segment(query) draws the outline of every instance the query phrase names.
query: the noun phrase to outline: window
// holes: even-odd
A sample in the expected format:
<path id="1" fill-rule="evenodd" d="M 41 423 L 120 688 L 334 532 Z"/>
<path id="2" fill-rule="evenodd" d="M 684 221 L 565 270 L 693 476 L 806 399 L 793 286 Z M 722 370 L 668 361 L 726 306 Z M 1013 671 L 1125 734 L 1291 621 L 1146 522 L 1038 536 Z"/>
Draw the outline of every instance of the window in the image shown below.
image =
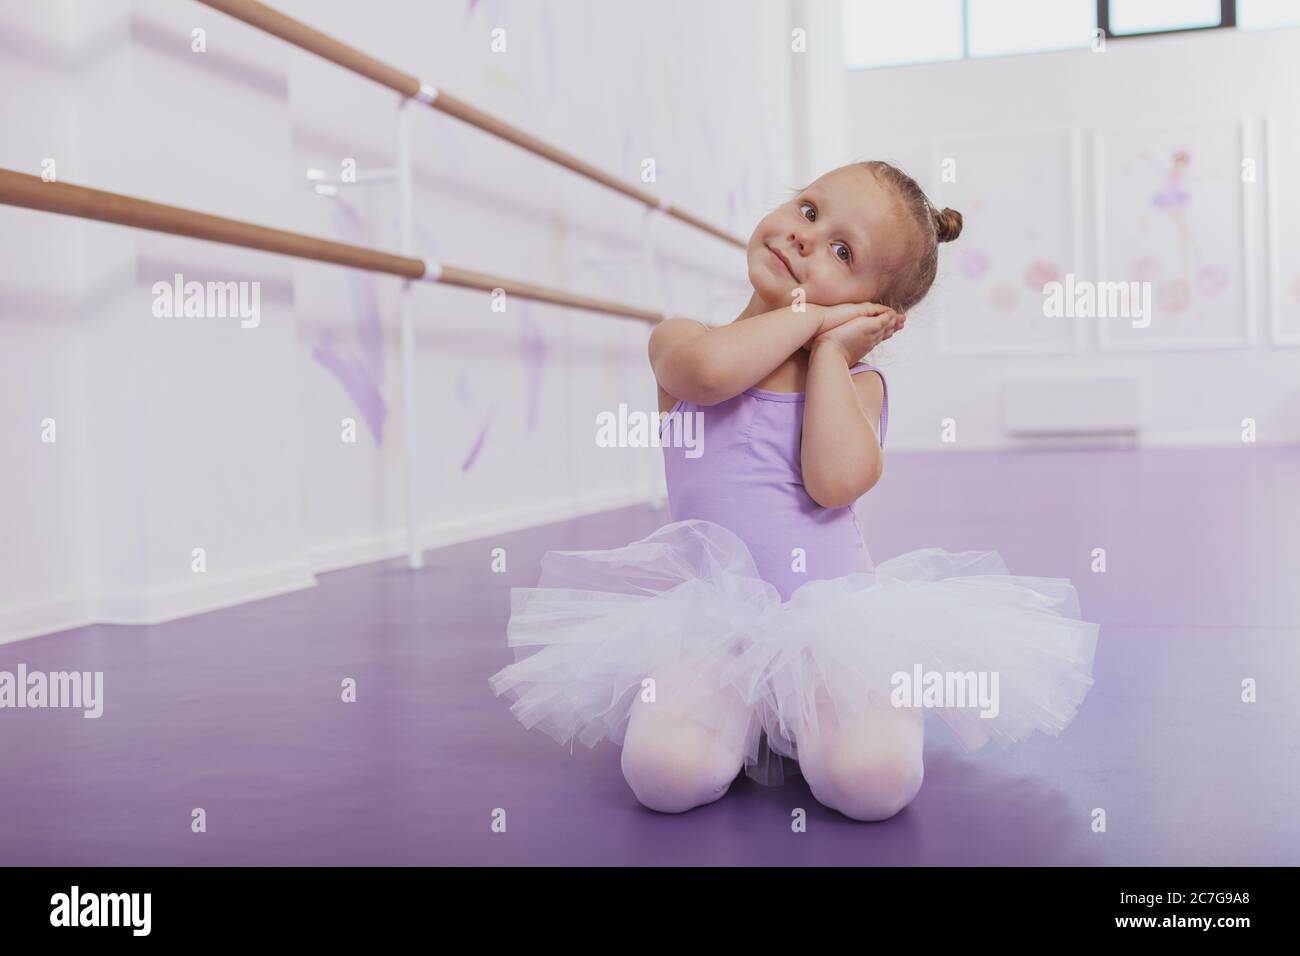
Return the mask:
<path id="1" fill-rule="evenodd" d="M 968 54 L 973 57 L 991 56 L 1090 46 L 1096 23 L 1096 0 L 967 0 Z"/>
<path id="2" fill-rule="evenodd" d="M 1230 29 L 1256 30 L 1300 25 L 1300 0 L 842 0 L 845 67 L 864 68 L 1089 47 L 1098 28 L 1114 39 L 1191 30 Z"/>
<path id="3" fill-rule="evenodd" d="M 1222 9 L 1221 0 L 1108 0 L 1109 14 L 1108 34 L 1118 36 L 1220 26 L 1222 22 Z"/>
<path id="4" fill-rule="evenodd" d="M 1300 3 L 1295 0 L 1237 0 L 1237 24 L 1240 29 L 1249 30 L 1291 26 L 1300 26 Z"/>
<path id="5" fill-rule="evenodd" d="M 843 7 L 843 25 L 845 65 L 850 68 L 873 67 L 942 60 L 960 59 L 963 55 L 963 0 L 845 0 Z"/>

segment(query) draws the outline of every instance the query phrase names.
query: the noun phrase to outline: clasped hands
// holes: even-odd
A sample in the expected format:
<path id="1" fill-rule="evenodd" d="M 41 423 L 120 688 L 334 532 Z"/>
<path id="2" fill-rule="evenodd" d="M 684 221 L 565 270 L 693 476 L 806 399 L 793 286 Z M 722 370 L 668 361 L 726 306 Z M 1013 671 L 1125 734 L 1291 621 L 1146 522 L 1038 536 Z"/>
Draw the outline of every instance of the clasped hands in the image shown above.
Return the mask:
<path id="1" fill-rule="evenodd" d="M 848 364 L 852 365 L 863 359 L 876 345 L 904 327 L 906 316 L 878 303 L 863 302 L 822 307 L 822 320 L 817 332 L 801 346 L 811 353 L 815 348 L 832 347 L 841 350 Z"/>

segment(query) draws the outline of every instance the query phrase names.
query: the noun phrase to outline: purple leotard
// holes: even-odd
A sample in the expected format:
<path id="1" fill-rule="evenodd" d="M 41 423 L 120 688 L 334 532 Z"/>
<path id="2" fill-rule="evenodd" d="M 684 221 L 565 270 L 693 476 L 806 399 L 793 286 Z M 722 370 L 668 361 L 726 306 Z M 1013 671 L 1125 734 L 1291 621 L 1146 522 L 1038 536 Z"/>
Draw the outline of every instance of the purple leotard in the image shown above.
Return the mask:
<path id="1" fill-rule="evenodd" d="M 671 413 L 701 413 L 703 453 L 691 458 L 683 443 L 670 443 L 677 425 L 671 415 L 660 422 L 671 520 L 706 519 L 728 528 L 746 543 L 762 578 L 775 586 L 785 601 L 805 582 L 872 570 L 873 564 L 853 507 L 823 508 L 808 495 L 802 481 L 800 454 L 805 393 L 781 392 L 753 387 L 723 402 L 706 407 L 679 399 Z M 887 427 L 888 393 L 883 371 L 864 362 L 850 368 L 850 375 L 872 370 L 880 375 L 885 394 L 879 421 L 879 437 L 883 446 Z M 797 570 L 797 549 L 803 549 L 805 570 Z"/>

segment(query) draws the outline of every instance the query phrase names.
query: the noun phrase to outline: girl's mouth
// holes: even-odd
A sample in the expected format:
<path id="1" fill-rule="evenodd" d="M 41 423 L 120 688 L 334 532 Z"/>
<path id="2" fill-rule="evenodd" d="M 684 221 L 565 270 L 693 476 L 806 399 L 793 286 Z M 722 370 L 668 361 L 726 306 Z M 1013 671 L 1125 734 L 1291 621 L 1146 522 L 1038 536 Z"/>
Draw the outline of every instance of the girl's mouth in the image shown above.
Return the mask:
<path id="1" fill-rule="evenodd" d="M 788 261 L 776 250 L 769 246 L 767 247 L 769 251 L 779 260 L 785 269 L 796 282 L 799 281 Z"/>

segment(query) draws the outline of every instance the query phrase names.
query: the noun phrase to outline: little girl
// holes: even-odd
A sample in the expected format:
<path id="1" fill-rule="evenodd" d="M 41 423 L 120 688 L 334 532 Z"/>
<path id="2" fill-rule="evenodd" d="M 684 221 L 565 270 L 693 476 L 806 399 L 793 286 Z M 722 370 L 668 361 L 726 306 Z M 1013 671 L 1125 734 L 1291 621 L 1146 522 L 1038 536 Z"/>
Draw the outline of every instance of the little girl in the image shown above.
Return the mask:
<path id="1" fill-rule="evenodd" d="M 740 772 L 769 787 L 797 771 L 820 802 L 857 820 L 884 820 L 905 807 L 921 787 L 924 713 L 935 709 L 967 750 L 1022 740 L 1036 730 L 1058 735 L 1073 718 L 1090 685 L 1098 626 L 1081 620 L 1075 589 L 1066 579 L 1013 576 L 996 552 L 916 550 L 873 566 L 852 504 L 879 481 L 889 414 L 883 372 L 862 360 L 878 343 L 903 327 L 906 313 L 926 295 L 936 275 L 937 244 L 958 238 L 963 218 L 951 209 L 935 210 L 914 180 L 888 163 L 866 161 L 827 173 L 758 223 L 746 254 L 753 297 L 735 323 L 714 329 L 680 318 L 659 323 L 650 337 L 649 356 L 658 384 L 671 522 L 643 539 L 609 551 L 548 551 L 537 588 L 513 588 L 508 640 L 518 659 L 489 679 L 525 727 L 539 727 L 563 744 L 608 739 L 622 746 L 622 771 L 637 800 L 654 811 L 679 812 L 720 799 Z M 671 441 L 671 427 L 689 413 L 703 422 L 703 454 Z"/>

